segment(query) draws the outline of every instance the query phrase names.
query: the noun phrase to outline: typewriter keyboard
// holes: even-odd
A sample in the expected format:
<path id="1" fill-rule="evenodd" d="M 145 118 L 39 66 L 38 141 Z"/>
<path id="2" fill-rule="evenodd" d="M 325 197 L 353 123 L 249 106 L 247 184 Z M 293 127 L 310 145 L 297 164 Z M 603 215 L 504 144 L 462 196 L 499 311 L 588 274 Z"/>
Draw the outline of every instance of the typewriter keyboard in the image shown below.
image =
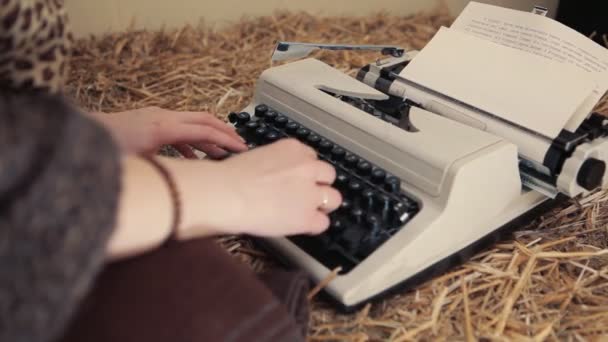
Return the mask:
<path id="1" fill-rule="evenodd" d="M 349 271 L 369 255 L 394 234 L 419 211 L 419 203 L 401 191 L 401 183 L 400 179 L 315 132 L 309 128 L 262 104 L 255 107 L 253 115 L 246 112 L 228 114 L 229 121 L 234 124 L 240 136 L 244 138 L 251 149 L 268 144 L 283 138 L 290 137 L 296 138 L 316 150 L 320 159 L 328 162 L 336 168 L 336 178 L 333 186 L 342 193 L 343 201 L 340 208 L 330 214 L 331 227 L 323 233 L 315 236 L 294 236 L 287 238 L 331 270 L 341 265 L 343 275 Z"/>

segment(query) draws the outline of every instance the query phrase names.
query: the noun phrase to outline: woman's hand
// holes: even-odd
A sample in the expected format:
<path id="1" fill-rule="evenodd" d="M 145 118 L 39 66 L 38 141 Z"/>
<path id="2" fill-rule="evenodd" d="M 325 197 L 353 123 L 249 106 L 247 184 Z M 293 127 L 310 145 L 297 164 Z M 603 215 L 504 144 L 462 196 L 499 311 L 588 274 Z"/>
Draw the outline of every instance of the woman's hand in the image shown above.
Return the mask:
<path id="1" fill-rule="evenodd" d="M 294 139 L 286 139 L 230 158 L 221 162 L 202 162 L 178 160 L 164 160 L 170 164 L 182 195 L 184 219 L 180 235 L 183 238 L 205 235 L 211 232 L 226 234 L 242 233 L 261 236 L 281 236 L 299 234 L 317 234 L 327 229 L 330 222 L 327 214 L 336 209 L 343 202 L 339 192 L 331 186 L 335 178 L 335 170 L 331 165 L 318 159 L 314 150 Z"/>
<path id="2" fill-rule="evenodd" d="M 157 158 L 167 169 L 176 183 L 181 205 L 181 223 L 175 236 L 179 239 L 197 238 L 221 234 L 244 234 L 271 237 L 305 234 L 318 234 L 329 227 L 328 214 L 340 206 L 342 199 L 340 193 L 329 185 L 334 182 L 335 171 L 332 166 L 317 159 L 316 153 L 309 147 L 294 139 L 287 139 L 235 156 L 220 162 L 209 160 L 191 160 L 163 157 Z M 159 245 L 169 237 L 173 211 L 169 189 L 159 171 L 140 157 L 125 154 L 123 165 L 123 182 L 118 215 L 117 226 L 108 247 L 109 259 L 116 259 L 143 252 Z"/>
<path id="3" fill-rule="evenodd" d="M 180 112 L 167 110 L 156 107 L 148 107 L 139 109 L 109 114 L 101 113 L 92 113 L 92 116 L 105 125 L 111 132 L 120 145 L 126 152 L 140 154 L 153 154 L 163 145 L 173 145 L 185 158 L 196 158 L 192 148 L 202 151 L 212 158 L 220 158 L 231 152 L 242 152 L 247 150 L 247 146 L 238 134 L 228 125 L 211 114 L 204 112 Z"/>

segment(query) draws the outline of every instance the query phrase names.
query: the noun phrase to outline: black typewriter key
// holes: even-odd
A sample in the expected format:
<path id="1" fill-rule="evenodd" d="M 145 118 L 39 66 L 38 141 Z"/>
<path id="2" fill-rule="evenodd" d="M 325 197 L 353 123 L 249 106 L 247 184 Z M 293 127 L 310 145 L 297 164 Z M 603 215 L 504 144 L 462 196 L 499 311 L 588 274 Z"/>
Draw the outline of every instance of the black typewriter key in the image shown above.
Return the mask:
<path id="1" fill-rule="evenodd" d="M 376 203 L 377 211 L 381 216 L 383 220 L 388 220 L 390 216 L 391 204 L 391 198 L 388 196 L 384 194 L 379 194 L 376 199 Z"/>
<path id="2" fill-rule="evenodd" d="M 357 165 L 357 173 L 361 175 L 362 176 L 368 176 L 371 171 L 372 167 L 370 163 L 366 161 L 360 161 Z"/>
<path id="3" fill-rule="evenodd" d="M 344 157 L 346 152 L 345 151 L 345 150 L 337 146 L 336 146 L 332 149 L 331 154 L 331 159 L 337 162 L 341 161 Z"/>
<path id="4" fill-rule="evenodd" d="M 362 207 L 366 210 L 372 210 L 374 206 L 376 194 L 374 190 L 370 189 L 366 189 L 362 192 L 361 196 L 360 201 Z"/>
<path id="5" fill-rule="evenodd" d="M 270 123 L 274 121 L 274 120 L 278 115 L 276 111 L 272 110 L 268 110 L 265 114 L 264 119 L 264 121 Z"/>
<path id="6" fill-rule="evenodd" d="M 328 153 L 332 150 L 333 146 L 333 144 L 327 140 L 326 139 L 322 139 L 319 144 L 319 150 L 323 153 Z"/>
<path id="7" fill-rule="evenodd" d="M 343 199 L 343 200 L 340 206 L 339 210 L 344 211 L 345 211 L 349 210 L 352 206 L 352 202 L 348 199 Z"/>
<path id="8" fill-rule="evenodd" d="M 359 158 L 356 156 L 352 154 L 349 154 L 345 157 L 344 162 L 345 166 L 349 167 L 350 168 L 354 168 L 358 163 L 359 162 Z"/>
<path id="9" fill-rule="evenodd" d="M 299 128 L 296 132 L 296 137 L 301 140 L 305 140 L 310 133 L 310 132 L 308 129 L 304 128 Z"/>
<path id="10" fill-rule="evenodd" d="M 400 202 L 397 202 L 392 205 L 391 219 L 395 222 L 399 223 L 407 221 L 407 219 L 409 216 L 408 208 L 404 203 Z"/>
<path id="11" fill-rule="evenodd" d="M 266 105 L 262 104 L 255 106 L 255 108 L 254 115 L 257 117 L 261 117 L 265 116 L 266 112 L 268 111 L 268 107 Z"/>
<path id="12" fill-rule="evenodd" d="M 293 122 L 290 122 L 286 124 L 285 128 L 287 132 L 287 133 L 291 134 L 295 134 L 296 132 L 300 127 L 297 123 Z"/>
<path id="13" fill-rule="evenodd" d="M 359 181 L 353 180 L 348 185 L 348 192 L 350 195 L 351 196 L 358 196 L 361 192 L 363 188 L 363 186 Z"/>
<path id="14" fill-rule="evenodd" d="M 230 112 L 232 113 L 229 113 L 228 118 L 229 122 L 233 123 L 237 123 L 238 121 L 238 114 L 234 112 Z"/>
<path id="15" fill-rule="evenodd" d="M 287 125 L 288 121 L 287 117 L 280 115 L 279 115 L 275 118 L 274 123 L 277 126 L 275 127 L 281 128 L 285 127 Z"/>
<path id="16" fill-rule="evenodd" d="M 339 189 L 340 190 L 345 190 L 347 185 L 348 184 L 350 179 L 349 178 L 345 173 L 339 172 L 338 172 L 334 181 L 335 187 Z"/>
<path id="17" fill-rule="evenodd" d="M 250 121 L 244 126 L 249 130 L 254 130 L 258 128 L 259 126 L 259 124 L 255 121 Z"/>
<path id="18" fill-rule="evenodd" d="M 353 208 L 350 212 L 350 217 L 353 222 L 357 224 L 361 224 L 364 216 L 364 211 L 360 208 Z"/>
<path id="19" fill-rule="evenodd" d="M 276 141 L 279 140 L 280 136 L 278 132 L 274 131 L 271 131 L 265 135 L 265 138 L 266 142 L 271 143 Z"/>
<path id="20" fill-rule="evenodd" d="M 237 122 L 239 125 L 243 125 L 250 121 L 251 118 L 249 113 L 245 112 L 241 112 L 237 114 Z"/>
<path id="21" fill-rule="evenodd" d="M 265 127 L 260 127 L 255 130 L 255 134 L 257 142 L 257 143 L 262 144 L 265 142 L 264 138 L 267 133 L 268 133 L 268 129 Z"/>
<path id="22" fill-rule="evenodd" d="M 331 220 L 331 221 L 329 229 L 328 229 L 330 234 L 334 235 L 338 235 L 340 233 L 344 230 L 346 226 L 341 218 L 335 218 Z"/>
<path id="23" fill-rule="evenodd" d="M 378 215 L 370 214 L 366 216 L 366 223 L 369 231 L 373 234 L 379 234 L 381 230 L 381 223 L 382 223 L 380 218 Z"/>
<path id="24" fill-rule="evenodd" d="M 400 179 L 394 176 L 389 176 L 385 181 L 385 187 L 387 191 L 394 192 L 399 192 L 401 183 Z"/>
<path id="25" fill-rule="evenodd" d="M 384 181 L 386 177 L 386 173 L 384 170 L 380 169 L 374 169 L 371 174 L 371 181 L 376 184 L 382 184 Z"/>
<path id="26" fill-rule="evenodd" d="M 306 140 L 307 144 L 308 144 L 312 147 L 317 147 L 317 146 L 321 139 L 319 136 L 313 133 L 308 136 Z"/>

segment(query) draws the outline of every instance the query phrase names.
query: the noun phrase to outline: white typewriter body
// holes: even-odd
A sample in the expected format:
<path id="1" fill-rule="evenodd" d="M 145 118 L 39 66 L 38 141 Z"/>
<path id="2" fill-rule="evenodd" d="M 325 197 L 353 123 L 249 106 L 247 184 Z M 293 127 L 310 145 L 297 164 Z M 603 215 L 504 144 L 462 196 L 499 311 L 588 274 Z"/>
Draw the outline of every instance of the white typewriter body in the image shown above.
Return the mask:
<path id="1" fill-rule="evenodd" d="M 306 58 L 268 69 L 259 76 L 252 101 L 243 111 L 244 122 L 261 105 L 270 107 L 297 123 L 296 127 L 303 126 L 398 178 L 402 193 L 417 203 L 417 212 L 412 216 L 400 216 L 397 225 L 403 224 L 389 238 L 329 282 L 323 291 L 343 309 L 349 310 L 398 289 L 410 288 L 464 261 L 509 228 L 520 226 L 565 199 L 582 196 L 607 187 L 606 166 L 608 162 L 608 119 L 596 113 L 588 113 L 593 97 L 582 102 L 556 137 L 549 137 L 543 127 L 525 127 L 510 118 L 488 112 L 420 85 L 400 75 L 408 75 L 407 64 L 417 64 L 416 50 L 403 54 L 403 49 L 394 46 L 344 45 L 278 42 L 272 60 L 303 58 L 317 48 L 333 50 L 374 50 L 393 56 L 367 65 L 352 77 L 316 59 Z M 332 252 L 326 248 L 312 249 L 287 237 L 263 240 L 279 257 L 298 268 L 306 270 L 317 283 L 331 275 L 340 264 L 324 262 L 324 255 Z M 544 16 L 548 10 L 536 6 L 533 13 Z M 343 163 L 332 160 L 333 149 L 329 160 L 344 172 Z M 544 107 L 550 99 L 533 100 Z M 529 76 L 522 76 L 515 84 L 525 83 Z M 499 102 L 516 101 L 507 97 L 498 97 Z M 540 120 L 552 120 L 546 110 Z M 547 80 L 550 76 L 538 74 L 541 80 Z M 361 220 L 351 226 L 359 230 Z M 443 66 L 454 64 L 449 58 Z M 232 113 L 236 125 L 239 115 Z M 268 119 L 261 110 L 260 118 Z M 475 87 L 477 93 L 484 88 Z"/>
<path id="2" fill-rule="evenodd" d="M 269 105 L 290 118 L 306 125 L 326 137 L 383 168 L 402 180 L 401 188 L 420 203 L 420 211 L 393 236 L 348 273 L 336 276 L 324 289 L 343 308 L 354 308 L 401 285 L 423 281 L 424 272 L 442 269 L 439 264 L 449 265 L 466 260 L 467 256 L 461 254 L 479 241 L 543 205 L 553 201 L 549 196 L 523 187 L 518 158 L 518 146 L 504 138 L 458 121 L 417 107 L 412 107 L 408 118 L 418 131 L 410 132 L 373 116 L 325 92 L 364 99 L 381 100 L 388 98 L 386 94 L 318 60 L 309 58 L 270 68 L 262 73 L 256 85 L 254 99 L 243 111 L 252 112 L 257 104 Z M 314 280 L 320 281 L 330 275 L 332 271 L 286 238 L 271 238 L 264 242 L 291 264 L 308 272 Z"/>

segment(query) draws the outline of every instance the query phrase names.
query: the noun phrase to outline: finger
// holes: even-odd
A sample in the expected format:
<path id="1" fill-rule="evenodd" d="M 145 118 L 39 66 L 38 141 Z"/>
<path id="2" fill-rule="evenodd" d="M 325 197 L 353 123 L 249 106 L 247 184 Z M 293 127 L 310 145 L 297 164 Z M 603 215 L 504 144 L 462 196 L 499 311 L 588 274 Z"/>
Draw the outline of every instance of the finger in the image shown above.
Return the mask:
<path id="1" fill-rule="evenodd" d="M 333 183 L 336 177 L 336 171 L 334 167 L 330 164 L 324 161 L 316 160 L 313 165 L 314 169 L 315 181 L 320 184 L 325 184 L 329 185 Z"/>
<path id="2" fill-rule="evenodd" d="M 186 158 L 191 159 L 196 159 L 197 157 L 190 147 L 184 144 L 175 144 L 177 145 L 172 145 L 180 154 Z"/>
<path id="3" fill-rule="evenodd" d="M 307 231 L 311 234 L 319 234 L 326 230 L 327 230 L 330 224 L 330 220 L 328 216 L 319 211 L 316 211 L 313 215 L 310 221 L 309 227 L 307 227 Z"/>
<path id="4" fill-rule="evenodd" d="M 247 150 L 247 145 L 238 139 L 210 126 L 203 126 L 187 124 L 175 125 L 170 127 L 165 130 L 166 139 L 172 139 L 175 141 L 182 143 L 193 143 L 212 144 L 224 149 L 235 152 L 243 152 Z"/>
<path id="5" fill-rule="evenodd" d="M 341 193 L 334 188 L 327 186 L 320 186 L 319 189 L 319 195 L 320 201 L 319 210 L 324 213 L 328 214 L 337 209 L 341 205 L 342 201 L 342 197 Z"/>
<path id="6" fill-rule="evenodd" d="M 229 152 L 223 149 L 211 144 L 204 144 L 196 143 L 191 145 L 198 150 L 207 154 L 210 158 L 217 159 L 225 157 Z"/>
<path id="7" fill-rule="evenodd" d="M 227 124 L 223 121 L 212 114 L 207 112 L 180 112 L 179 116 L 183 116 L 183 123 L 187 123 L 201 125 L 206 125 L 211 126 L 220 130 L 228 134 L 236 137 L 242 139 L 238 134 L 234 128 Z"/>

